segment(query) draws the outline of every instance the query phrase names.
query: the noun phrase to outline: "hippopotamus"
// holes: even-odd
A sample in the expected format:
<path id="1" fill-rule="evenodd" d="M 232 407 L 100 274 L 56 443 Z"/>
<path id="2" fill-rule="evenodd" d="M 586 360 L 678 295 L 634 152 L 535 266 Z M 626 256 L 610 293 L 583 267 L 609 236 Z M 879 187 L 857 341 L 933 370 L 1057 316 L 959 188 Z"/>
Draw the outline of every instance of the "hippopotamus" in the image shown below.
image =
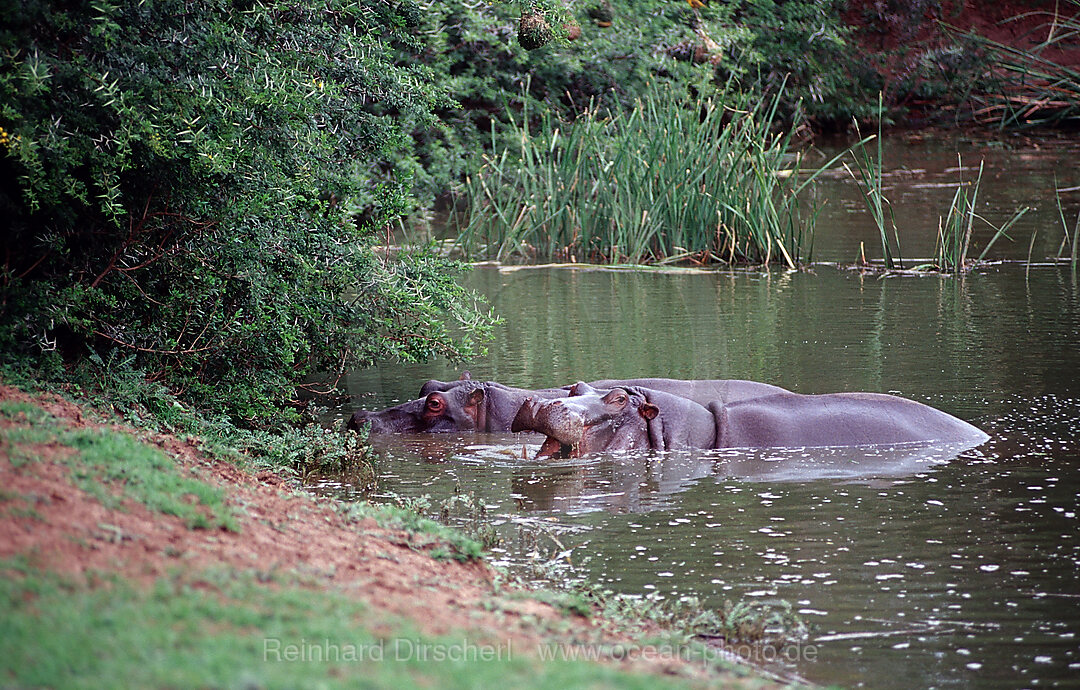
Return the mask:
<path id="1" fill-rule="evenodd" d="M 787 391 L 731 401 L 714 400 L 705 405 L 666 392 L 631 386 L 600 390 L 580 382 L 571 387 L 569 397 L 554 399 L 531 398 L 524 401 L 511 425 L 511 431 L 537 431 L 547 436 L 536 457 L 574 457 L 597 452 L 637 449 L 691 449 L 886 445 L 914 442 L 963 442 L 975 445 L 989 438 L 984 432 L 962 420 L 923 404 L 893 395 L 870 393 L 844 393 L 804 395 Z"/>
<path id="2" fill-rule="evenodd" d="M 568 391 L 561 389 L 528 390 L 509 387 L 498 383 L 464 380 L 440 389 L 437 381 L 427 382 L 422 389 L 420 398 L 376 412 L 360 410 L 352 415 L 347 424 L 347 429 L 356 430 L 370 423 L 370 433 L 430 433 L 460 431 L 478 431 L 487 432 L 508 431 L 512 422 L 524 400 L 566 396 Z"/>
<path id="3" fill-rule="evenodd" d="M 458 431 L 507 432 L 525 399 L 551 399 L 565 397 L 569 394 L 571 386 L 534 390 L 509 387 L 495 382 L 475 382 L 466 371 L 459 380 L 446 382 L 431 379 L 421 387 L 419 398 L 379 411 L 356 411 L 347 422 L 347 429 L 358 430 L 365 424 L 370 424 L 370 433 L 416 433 Z M 727 402 L 785 392 L 783 388 L 768 384 L 741 380 L 686 380 L 659 378 L 594 381 L 589 385 L 596 389 L 606 389 L 621 386 L 641 387 L 685 397 L 703 404 L 718 400 Z"/>
<path id="4" fill-rule="evenodd" d="M 634 379 L 606 379 L 589 382 L 587 385 L 595 389 L 604 390 L 622 386 L 638 387 L 669 393 L 692 400 L 703 405 L 716 400 L 731 401 L 757 397 L 770 394 L 788 392 L 783 388 L 769 384 L 746 380 L 731 379 L 709 380 L 691 380 L 664 378 L 636 378 Z M 419 397 L 424 397 L 433 392 L 447 392 L 457 387 L 470 385 L 470 374 L 466 370 L 458 380 L 446 382 L 435 380 L 428 380 L 421 388 Z M 543 397 L 564 397 L 574 384 L 570 384 L 555 388 L 543 389 L 537 392 Z"/>

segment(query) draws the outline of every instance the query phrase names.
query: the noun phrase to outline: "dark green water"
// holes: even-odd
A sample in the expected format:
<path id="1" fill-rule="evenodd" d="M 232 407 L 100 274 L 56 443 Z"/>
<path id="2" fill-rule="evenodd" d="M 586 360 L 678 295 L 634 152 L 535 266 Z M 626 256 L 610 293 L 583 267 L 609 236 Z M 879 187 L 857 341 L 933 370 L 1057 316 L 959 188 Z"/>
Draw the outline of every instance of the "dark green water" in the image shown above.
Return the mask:
<path id="1" fill-rule="evenodd" d="M 1080 673 L 1080 285 L 1067 265 L 993 265 L 960 279 L 904 275 L 884 277 L 820 266 L 809 272 L 654 273 L 602 270 L 476 268 L 467 279 L 505 319 L 487 358 L 468 364 L 475 377 L 527 388 L 584 380 L 651 376 L 755 379 L 805 393 L 861 390 L 896 393 L 944 409 L 985 429 L 993 438 L 976 449 L 737 451 L 610 456 L 542 464 L 521 457 L 523 444 L 531 456 L 540 439 L 513 435 L 459 434 L 379 437 L 381 490 L 443 499 L 457 490 L 475 492 L 498 517 L 506 543 L 495 557 L 513 564 L 536 545 L 526 534 L 553 534 L 570 555 L 576 572 L 624 593 L 670 597 L 696 596 L 711 606 L 742 599 L 789 601 L 814 628 L 797 657 L 773 665 L 819 683 L 881 688 L 1076 686 Z M 1002 253 L 1026 258 L 1031 233 L 1036 231 L 1036 259 L 1055 253 L 1062 234 L 1039 186 L 1058 173 L 1059 186 L 1080 184 L 1074 165 L 1062 164 L 1064 144 L 1024 153 L 1043 160 L 1026 193 L 1009 191 L 1041 206 Z M 387 365 L 352 375 L 347 382 L 356 407 L 377 408 L 415 397 L 423 380 L 457 378 L 458 368 Z M 844 202 L 818 225 L 836 228 L 829 243 L 819 239 L 817 259 L 849 260 L 867 229 Z M 910 220 L 953 193 L 949 188 L 900 186 L 897 197 L 923 199 L 903 207 Z M 993 172 L 999 202 L 1008 187 L 1007 155 L 1001 154 Z M 926 242 L 927 226 L 908 220 L 902 244 Z M 852 189 L 836 180 L 832 197 L 847 199 Z"/>

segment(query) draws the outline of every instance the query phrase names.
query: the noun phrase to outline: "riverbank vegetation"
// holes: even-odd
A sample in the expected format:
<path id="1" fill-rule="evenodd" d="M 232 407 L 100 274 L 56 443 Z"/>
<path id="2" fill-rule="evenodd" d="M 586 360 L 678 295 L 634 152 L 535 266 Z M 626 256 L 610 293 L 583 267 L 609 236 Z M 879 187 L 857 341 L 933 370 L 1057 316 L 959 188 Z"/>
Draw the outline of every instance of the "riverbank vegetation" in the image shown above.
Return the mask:
<path id="1" fill-rule="evenodd" d="M 609 593 L 587 599 L 522 588 L 480 560 L 481 544 L 410 509 L 320 501 L 249 463 L 245 469 L 206 454 L 199 439 L 132 427 L 107 410 L 77 405 L 55 394 L 29 394 L 0 383 L 0 606 L 0 675 L 16 685 L 110 687 L 117 683 L 154 686 L 354 687 L 359 676 L 376 687 L 433 683 L 442 687 L 471 687 L 494 678 L 535 687 L 596 684 L 623 687 L 760 687 L 762 676 L 719 647 L 714 635 L 721 631 L 729 642 L 773 636 L 783 615 L 773 608 L 744 605 L 712 613 L 685 603 L 673 610 L 639 607 Z M 713 624 L 722 618 L 732 627 L 720 630 Z"/>
<path id="2" fill-rule="evenodd" d="M 165 0 L 64 6 L 32 2 L 16 4 L 0 34 L 0 126 L 4 127 L 0 205 L 7 224 L 1 281 L 0 350 L 9 366 L 31 366 L 47 378 L 63 377 L 79 367 L 138 371 L 198 409 L 252 426 L 270 425 L 291 414 L 297 386 L 323 391 L 343 372 L 386 358 L 464 357 L 476 352 L 491 320 L 453 279 L 463 267 L 420 250 L 391 255 L 375 249 L 387 224 L 409 207 L 403 187 L 374 173 L 415 129 L 436 125 L 435 109 L 452 105 L 444 90 L 419 68 L 399 64 L 397 45 L 417 47 L 402 18 L 380 2 L 352 3 L 333 0 L 305 4 L 208 2 L 195 5 Z"/>
<path id="3" fill-rule="evenodd" d="M 630 110 L 621 112 L 590 110 L 567 124 L 544 114 L 532 125 L 528 110 L 510 124 L 511 137 L 505 147 L 495 142 L 481 169 L 465 181 L 464 193 L 469 205 L 464 211 L 458 240 L 467 256 L 497 259 L 555 259 L 603 263 L 693 261 L 700 263 L 781 263 L 792 268 L 809 257 L 813 225 L 800 216 L 799 194 L 828 164 L 803 172 L 802 157 L 791 148 L 791 132 L 779 134 L 772 131 L 780 98 L 764 104 L 734 103 L 736 97 L 724 91 L 714 99 L 688 100 L 664 88 L 647 91 Z"/>
<path id="4" fill-rule="evenodd" d="M 934 260 L 929 267 L 935 270 L 955 274 L 968 270 L 969 266 L 982 261 L 995 243 L 1002 237 L 1008 237 L 1008 229 L 1031 208 L 1025 207 L 1017 210 L 1008 221 L 999 226 L 995 226 L 987 221 L 978 211 L 978 195 L 983 176 L 984 166 L 980 164 L 976 178 L 966 183 L 962 178 L 958 184 L 947 214 L 939 224 Z M 977 258 L 969 260 L 969 252 L 973 250 L 971 243 L 973 231 L 976 221 L 987 224 L 993 229 L 994 233 L 984 246 Z M 962 161 L 958 160 L 958 169 L 963 170 Z"/>
<path id="5" fill-rule="evenodd" d="M 486 3 L 322 0 L 314 4 L 209 2 L 192 9 L 174 0 L 117 1 L 74 7 L 18 2 L 0 33 L 0 209 L 11 222 L 0 277 L 0 343 L 5 363 L 56 381 L 85 366 L 102 373 L 130 370 L 167 388 L 182 404 L 255 428 L 295 419 L 302 391 L 332 391 L 341 373 L 383 359 L 465 358 L 481 350 L 494 316 L 453 280 L 464 267 L 426 250 L 390 251 L 405 229 L 423 225 L 430 209 L 456 207 L 469 257 L 514 255 L 608 261 L 674 261 L 799 264 L 812 258 L 813 204 L 797 198 L 822 162 L 804 169 L 798 154 L 812 131 L 848 131 L 856 122 L 950 123 L 999 119 L 1001 126 L 1075 123 L 1078 0 L 1038 4 L 1025 12 L 998 4 L 828 2 L 530 1 Z"/>
<path id="6" fill-rule="evenodd" d="M 828 163 L 805 170 L 789 158 L 805 151 L 808 132 L 849 130 L 857 140 L 860 123 L 877 123 L 876 158 L 859 141 L 845 158 L 859 170 L 872 226 L 877 227 L 886 270 L 903 268 L 899 229 L 886 217 L 891 211 L 881 191 L 883 127 L 886 123 L 947 125 L 988 123 L 1015 128 L 1074 122 L 1073 65 L 1080 53 L 1069 48 L 1080 4 L 1073 2 L 1031 9 L 968 7 L 922 2 L 878 4 L 851 2 L 765 8 L 768 3 L 727 3 L 689 11 L 672 3 L 655 3 L 648 27 L 618 27 L 619 3 L 603 3 L 602 20 L 593 9 L 576 16 L 580 35 L 566 47 L 544 55 L 557 63 L 566 53 L 581 55 L 597 49 L 611 30 L 655 46 L 646 72 L 625 71 L 605 60 L 588 63 L 611 78 L 608 91 L 575 91 L 560 81 L 561 98 L 554 99 L 543 67 L 519 75 L 517 92 L 506 89 L 502 111 L 483 121 L 492 131 L 480 169 L 469 173 L 457 193 L 456 222 L 449 225 L 466 257 L 518 261 L 673 262 L 800 265 L 811 260 L 815 220 L 813 193 L 797 196 Z M 969 268 L 970 231 L 953 237 L 960 214 L 943 207 L 938 251 L 918 268 L 952 273 Z M 957 194 L 968 194 L 972 183 L 960 180 Z M 801 59 L 789 59 L 793 45 L 801 48 Z M 786 24 L 782 33 L 770 22 L 779 18 Z M 620 57 L 642 64 L 637 52 Z M 1016 103 L 1006 116 L 1000 103 Z M 729 155 L 740 147 L 751 155 Z M 1004 231 L 981 248 L 984 253 Z M 782 34 L 783 46 L 771 43 Z"/>

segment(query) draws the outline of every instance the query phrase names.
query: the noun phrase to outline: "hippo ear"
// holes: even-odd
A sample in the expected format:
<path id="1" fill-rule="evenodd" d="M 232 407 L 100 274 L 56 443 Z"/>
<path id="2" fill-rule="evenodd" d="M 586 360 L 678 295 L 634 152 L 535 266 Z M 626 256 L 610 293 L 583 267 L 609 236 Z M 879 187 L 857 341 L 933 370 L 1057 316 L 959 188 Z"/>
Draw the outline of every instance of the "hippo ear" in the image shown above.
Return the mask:
<path id="1" fill-rule="evenodd" d="M 471 375 L 469 371 L 468 370 L 464 370 L 461 374 L 458 380 L 461 381 L 471 380 Z"/>
<path id="2" fill-rule="evenodd" d="M 484 400 L 484 390 L 481 388 L 476 388 L 469 393 L 466 399 L 467 405 L 477 405 Z"/>
<path id="3" fill-rule="evenodd" d="M 596 391 L 585 382 L 579 381 L 569 387 L 569 396 L 582 396 Z"/>
<path id="4" fill-rule="evenodd" d="M 656 405 L 646 402 L 639 407 L 639 414 L 645 419 L 650 421 L 656 418 L 660 410 Z"/>

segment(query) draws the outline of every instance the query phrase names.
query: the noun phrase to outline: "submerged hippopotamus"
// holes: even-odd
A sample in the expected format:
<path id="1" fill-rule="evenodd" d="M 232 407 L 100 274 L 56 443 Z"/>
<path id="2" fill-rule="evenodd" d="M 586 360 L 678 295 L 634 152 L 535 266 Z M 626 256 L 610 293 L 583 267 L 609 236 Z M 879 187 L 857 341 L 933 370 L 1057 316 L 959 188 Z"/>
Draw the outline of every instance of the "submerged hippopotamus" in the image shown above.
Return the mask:
<path id="1" fill-rule="evenodd" d="M 507 431 L 524 400 L 567 395 L 564 389 L 532 390 L 512 388 L 493 382 L 480 382 L 467 379 L 442 388 L 438 386 L 443 382 L 431 381 L 422 388 L 420 398 L 379 411 L 357 411 L 349 418 L 347 429 L 358 430 L 369 424 L 371 433 L 429 433 L 460 431 Z"/>
<path id="2" fill-rule="evenodd" d="M 527 399 L 554 399 L 568 396 L 571 386 L 534 390 L 509 387 L 495 382 L 474 382 L 466 371 L 459 380 L 448 382 L 430 380 L 421 387 L 419 398 L 379 411 L 356 411 L 349 420 L 346 428 L 357 430 L 369 423 L 371 433 L 414 433 L 460 431 L 500 432 L 509 430 L 523 402 Z M 684 397 L 702 404 L 717 400 L 728 402 L 785 392 L 782 388 L 768 384 L 741 380 L 685 380 L 661 378 L 594 381 L 589 385 L 599 390 L 621 386 L 642 387 Z"/>
<path id="3" fill-rule="evenodd" d="M 732 401 L 711 401 L 706 405 L 662 391 L 630 386 L 599 390 L 580 382 L 571 388 L 569 397 L 557 399 L 532 398 L 523 402 L 512 424 L 511 431 L 537 431 L 548 436 L 536 457 L 575 457 L 589 453 L 635 449 L 691 449 L 886 445 L 913 442 L 963 442 L 977 445 L 989 437 L 971 424 L 923 404 L 887 394 L 849 393 L 802 395 L 786 391 Z"/>

